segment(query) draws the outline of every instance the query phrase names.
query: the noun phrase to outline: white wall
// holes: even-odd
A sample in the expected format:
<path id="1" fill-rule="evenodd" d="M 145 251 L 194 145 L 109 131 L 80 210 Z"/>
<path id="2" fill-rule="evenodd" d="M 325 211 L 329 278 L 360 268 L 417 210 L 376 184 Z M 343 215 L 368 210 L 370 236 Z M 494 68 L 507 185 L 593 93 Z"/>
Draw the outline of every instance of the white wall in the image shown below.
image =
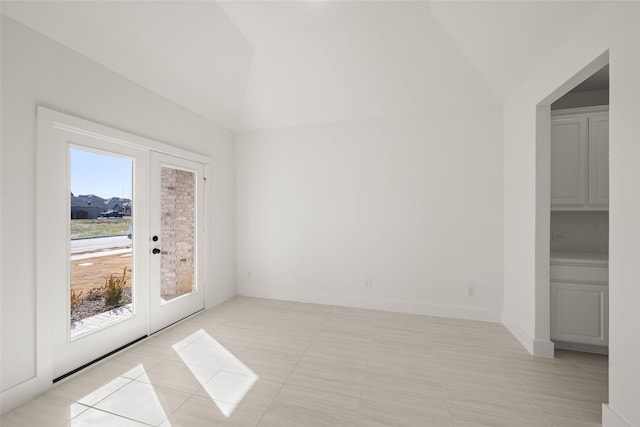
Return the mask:
<path id="1" fill-rule="evenodd" d="M 502 191 L 501 110 L 498 106 L 438 113 L 355 121 L 239 134 L 237 138 L 237 293 L 246 295 L 496 321 L 500 319 L 502 300 Z M 466 296 L 468 286 L 476 286 L 476 297 Z M 372 279 L 371 289 L 364 287 L 367 279 Z"/>
<path id="2" fill-rule="evenodd" d="M 208 195 L 212 201 L 208 266 L 209 306 L 234 295 L 234 156 L 233 137 L 231 133 L 144 89 L 124 78 L 10 19 L 2 16 L 2 135 L 1 155 L 2 233 L 1 285 L 2 299 L 2 410 L 14 405 L 35 391 L 31 384 L 36 383 L 35 284 L 36 158 L 36 106 L 40 105 L 210 156 L 212 161 Z"/>
<path id="3" fill-rule="evenodd" d="M 637 243 L 640 238 L 640 200 L 637 189 L 640 181 L 640 144 L 638 140 L 640 133 L 640 82 L 640 59 L 637 48 L 640 43 L 640 4 L 629 2 L 602 3 L 576 32 L 559 46 L 550 57 L 539 66 L 504 105 L 504 202 L 504 237 L 504 305 L 505 323 L 532 350 L 537 342 L 549 340 L 548 320 L 542 319 L 539 310 L 548 294 L 548 279 L 539 274 L 543 269 L 536 265 L 536 248 L 542 248 L 543 238 L 537 239 L 536 215 L 544 215 L 545 204 L 536 196 L 548 193 L 548 188 L 536 188 L 536 105 L 541 102 L 553 102 L 553 97 L 571 89 L 564 84 L 581 70 L 596 71 L 593 61 L 608 50 L 610 63 L 610 245 L 609 249 L 610 283 L 609 404 L 603 410 L 603 426 L 640 426 L 640 406 L 636 404 L 640 391 L 640 340 L 638 336 L 640 290 L 637 265 L 640 258 L 640 247 Z"/>

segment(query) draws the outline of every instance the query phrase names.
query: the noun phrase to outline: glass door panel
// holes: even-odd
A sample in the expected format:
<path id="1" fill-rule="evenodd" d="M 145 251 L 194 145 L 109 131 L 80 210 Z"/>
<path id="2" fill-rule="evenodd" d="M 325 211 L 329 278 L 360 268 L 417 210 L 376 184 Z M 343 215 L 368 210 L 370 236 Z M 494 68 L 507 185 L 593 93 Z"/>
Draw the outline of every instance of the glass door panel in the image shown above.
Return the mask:
<path id="1" fill-rule="evenodd" d="M 160 296 L 163 303 L 173 299 L 196 291 L 196 256 L 197 252 L 196 241 L 196 173 L 167 166 L 161 166 L 160 186 L 161 194 L 160 212 L 162 249 L 161 254 L 161 291 Z"/>
<path id="2" fill-rule="evenodd" d="M 70 147 L 70 194 L 69 253 L 70 273 L 69 277 L 70 331 L 72 340 L 134 315 L 133 292 L 134 288 L 132 246 L 132 216 L 133 160 L 122 156 L 91 151 L 76 147 Z"/>

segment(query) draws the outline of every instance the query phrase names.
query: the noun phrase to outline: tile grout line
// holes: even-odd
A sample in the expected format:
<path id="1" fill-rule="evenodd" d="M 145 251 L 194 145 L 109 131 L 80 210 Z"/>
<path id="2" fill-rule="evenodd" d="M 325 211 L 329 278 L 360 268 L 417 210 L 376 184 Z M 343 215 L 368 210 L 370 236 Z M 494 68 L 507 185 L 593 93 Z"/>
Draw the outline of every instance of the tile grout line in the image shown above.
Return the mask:
<path id="1" fill-rule="evenodd" d="M 296 369 L 304 356 L 314 340 L 312 338 L 307 346 L 304 353 L 299 357 L 294 366 L 289 373 L 278 390 L 278 391 L 271 400 L 260 417 L 260 418 L 256 424 L 256 427 L 261 423 L 265 415 L 271 407 L 286 384 L 288 380 Z M 300 303 L 293 303 L 287 310 L 282 312 L 278 318 L 279 320 L 283 317 L 285 313 L 290 312 L 293 307 Z M 317 333 L 317 329 L 314 335 L 314 339 Z"/>
<path id="2" fill-rule="evenodd" d="M 455 423 L 452 410 L 451 409 L 449 394 L 447 389 L 448 389 L 447 385 L 446 385 L 443 377 L 442 370 L 440 364 L 440 358 L 434 350 L 434 356 L 436 364 L 438 370 L 438 374 L 442 387 L 444 391 L 447 409 L 452 426 L 455 427 Z"/>
<path id="3" fill-rule="evenodd" d="M 375 316 L 372 320 L 371 329 L 369 340 L 369 346 L 367 356 L 367 364 L 365 368 L 363 381 L 360 387 L 359 395 L 358 400 L 358 410 L 356 416 L 356 420 L 355 427 L 359 424 L 362 407 L 362 393 L 369 369 L 370 363 L 372 359 L 373 349 L 373 339 L 376 332 L 375 323 Z"/>

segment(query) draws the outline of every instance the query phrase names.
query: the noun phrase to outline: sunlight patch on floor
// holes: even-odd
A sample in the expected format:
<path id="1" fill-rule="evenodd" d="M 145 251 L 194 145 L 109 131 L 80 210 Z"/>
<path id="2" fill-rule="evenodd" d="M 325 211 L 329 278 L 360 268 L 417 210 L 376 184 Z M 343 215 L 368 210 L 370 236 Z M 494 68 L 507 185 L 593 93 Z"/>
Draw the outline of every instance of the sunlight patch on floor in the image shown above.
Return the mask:
<path id="1" fill-rule="evenodd" d="M 214 338 L 201 329 L 175 344 L 173 348 L 191 371 L 203 388 L 226 417 L 230 416 L 258 380 L 258 376 Z"/>

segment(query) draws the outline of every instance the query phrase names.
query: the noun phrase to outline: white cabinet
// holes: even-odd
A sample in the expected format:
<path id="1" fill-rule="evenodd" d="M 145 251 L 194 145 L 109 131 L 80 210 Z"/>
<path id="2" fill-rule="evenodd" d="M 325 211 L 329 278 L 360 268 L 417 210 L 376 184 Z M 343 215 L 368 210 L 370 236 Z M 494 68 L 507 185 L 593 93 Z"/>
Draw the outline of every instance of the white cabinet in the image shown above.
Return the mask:
<path id="1" fill-rule="evenodd" d="M 609 148 L 608 125 L 608 110 L 601 108 L 586 108 L 580 109 L 556 111 L 552 113 L 551 128 L 551 210 L 607 210 L 609 195 Z"/>
<path id="2" fill-rule="evenodd" d="M 589 116 L 589 162 L 588 205 L 592 207 L 602 207 L 607 208 L 609 203 L 609 118 L 608 113 L 602 113 L 600 114 L 594 114 Z"/>
<path id="3" fill-rule="evenodd" d="M 551 338 L 556 344 L 556 348 L 578 349 L 601 352 L 605 352 L 608 345 L 608 267 L 606 259 L 595 257 L 581 259 L 579 254 L 573 254 L 551 258 Z"/>
<path id="4" fill-rule="evenodd" d="M 586 197 L 588 134 L 588 118 L 584 116 L 578 117 L 565 117 L 552 119 L 551 130 L 551 207 L 581 207 L 586 205 Z"/>
<path id="5" fill-rule="evenodd" d="M 551 321 L 552 327 L 551 340 L 556 341 L 603 346 L 608 346 L 608 318 L 607 314 L 608 298 L 608 286 L 568 283 L 561 283 L 551 282 Z"/>

